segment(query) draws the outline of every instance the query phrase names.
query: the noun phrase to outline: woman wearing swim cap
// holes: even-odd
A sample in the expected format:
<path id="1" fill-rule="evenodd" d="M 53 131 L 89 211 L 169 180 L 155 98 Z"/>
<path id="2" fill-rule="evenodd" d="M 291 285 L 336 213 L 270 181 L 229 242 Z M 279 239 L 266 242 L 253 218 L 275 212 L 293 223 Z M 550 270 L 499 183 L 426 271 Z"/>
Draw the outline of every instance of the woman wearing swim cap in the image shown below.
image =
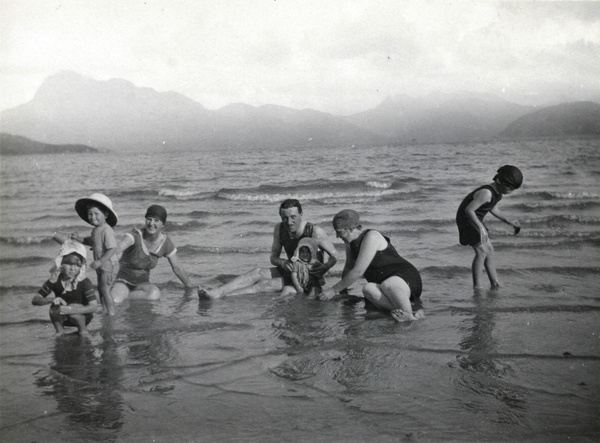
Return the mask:
<path id="1" fill-rule="evenodd" d="M 475 257 L 472 264 L 472 272 L 474 287 L 479 290 L 482 286 L 483 272 L 485 268 L 492 287 L 500 287 L 496 270 L 493 246 L 489 238 L 488 230 L 483 222 L 484 217 L 489 213 L 506 223 L 513 226 L 515 235 L 521 230 L 518 220 L 510 220 L 500 213 L 496 207 L 503 195 L 507 195 L 520 187 L 523 181 L 523 175 L 517 167 L 510 165 L 503 165 L 497 172 L 491 184 L 479 187 L 467 195 L 459 206 L 456 217 L 456 222 L 458 227 L 460 244 L 472 246 L 475 252 Z"/>
<path id="2" fill-rule="evenodd" d="M 359 214 L 355 211 L 347 209 L 339 212 L 333 219 L 333 226 L 337 237 L 344 241 L 346 249 L 346 260 L 341 280 L 330 288 L 323 291 L 319 298 L 324 299 L 329 299 L 347 288 L 363 276 L 368 282 L 363 288 L 363 294 L 368 301 L 380 309 L 390 311 L 393 318 L 399 322 L 417 320 L 424 317 L 423 309 L 413 310 L 413 302 L 416 306 L 419 301 L 422 289 L 421 277 L 417 269 L 410 263 L 400 256 L 388 238 L 377 231 L 370 229 L 364 230 L 359 219 Z"/>
<path id="3" fill-rule="evenodd" d="M 118 250 L 123 252 L 119 262 L 119 271 L 111 291 L 115 303 L 119 303 L 129 297 L 137 299 L 145 299 L 154 300 L 160 298 L 160 289 L 149 282 L 150 270 L 156 267 L 159 257 L 167 257 L 173 271 L 185 286 L 186 290 L 196 290 L 178 259 L 176 248 L 170 239 L 163 231 L 164 226 L 167 220 L 167 212 L 165 208 L 159 205 L 152 205 L 147 210 L 145 216 L 145 223 L 142 229 L 134 228 L 132 232 L 127 234 L 119 244 Z"/>

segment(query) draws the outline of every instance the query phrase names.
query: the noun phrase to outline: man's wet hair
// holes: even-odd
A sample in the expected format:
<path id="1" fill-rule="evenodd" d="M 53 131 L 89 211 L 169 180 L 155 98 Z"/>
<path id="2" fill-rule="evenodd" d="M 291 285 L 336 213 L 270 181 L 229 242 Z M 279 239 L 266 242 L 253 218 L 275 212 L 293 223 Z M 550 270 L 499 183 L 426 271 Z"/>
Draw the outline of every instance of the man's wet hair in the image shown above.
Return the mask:
<path id="1" fill-rule="evenodd" d="M 282 209 L 287 209 L 295 207 L 298 208 L 299 215 L 300 214 L 302 214 L 302 208 L 300 202 L 296 199 L 285 199 L 281 204 L 279 210 L 280 213 Z"/>

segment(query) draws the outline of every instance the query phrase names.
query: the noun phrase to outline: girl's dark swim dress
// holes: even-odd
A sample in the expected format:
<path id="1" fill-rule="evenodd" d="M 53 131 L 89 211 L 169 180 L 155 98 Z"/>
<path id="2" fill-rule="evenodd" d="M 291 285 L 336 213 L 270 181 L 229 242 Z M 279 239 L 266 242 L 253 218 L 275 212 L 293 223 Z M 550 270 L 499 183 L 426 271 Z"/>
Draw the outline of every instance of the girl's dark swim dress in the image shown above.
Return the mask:
<path id="1" fill-rule="evenodd" d="M 497 191 L 490 185 L 485 185 L 476 189 L 467 195 L 459 206 L 456 217 L 456 222 L 459 232 L 459 240 L 461 245 L 466 245 L 473 246 L 479 244 L 481 240 L 479 229 L 471 224 L 472 223 L 466 212 L 466 208 L 474 200 L 474 194 L 483 189 L 488 189 L 492 194 L 492 198 L 490 202 L 484 204 L 477 209 L 475 213 L 479 220 L 483 223 L 483 219 L 496 205 L 502 198 L 502 194 Z"/>

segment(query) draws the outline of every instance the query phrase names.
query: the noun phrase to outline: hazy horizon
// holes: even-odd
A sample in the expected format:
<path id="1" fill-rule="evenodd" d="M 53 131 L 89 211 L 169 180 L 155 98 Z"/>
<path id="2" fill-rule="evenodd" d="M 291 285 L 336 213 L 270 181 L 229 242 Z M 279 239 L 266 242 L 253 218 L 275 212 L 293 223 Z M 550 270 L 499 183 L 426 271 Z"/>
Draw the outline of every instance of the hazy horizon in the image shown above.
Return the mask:
<path id="1" fill-rule="evenodd" d="M 491 94 L 516 104 L 535 105 L 582 100 L 598 100 L 600 93 L 600 2 L 393 1 L 247 1 L 235 0 L 220 4 L 186 1 L 111 1 L 83 5 L 75 1 L 34 0 L 26 2 L 4 0 L 2 18 L 0 111 L 29 102 L 45 79 L 62 71 L 71 71 L 99 81 L 117 78 L 161 92 L 175 91 L 213 111 L 236 102 L 258 107 L 267 104 L 347 115 L 371 109 L 390 97 L 402 95 L 421 97 L 435 92 L 449 94 L 468 92 Z"/>

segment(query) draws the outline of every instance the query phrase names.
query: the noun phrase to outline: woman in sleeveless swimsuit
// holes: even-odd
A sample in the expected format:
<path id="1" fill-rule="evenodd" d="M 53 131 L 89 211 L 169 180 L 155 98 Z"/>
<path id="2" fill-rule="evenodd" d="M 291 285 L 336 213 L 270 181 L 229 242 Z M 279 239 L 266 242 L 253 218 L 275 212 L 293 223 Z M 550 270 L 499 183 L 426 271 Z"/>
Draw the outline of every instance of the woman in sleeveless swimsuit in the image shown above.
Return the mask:
<path id="1" fill-rule="evenodd" d="M 135 228 L 119 243 L 118 250 L 123 252 L 119 262 L 119 271 L 111 290 L 115 303 L 119 303 L 128 298 L 156 300 L 160 297 L 160 289 L 149 282 L 150 270 L 157 266 L 159 257 L 167 257 L 173 271 L 181 281 L 187 289 L 195 289 L 179 260 L 176 248 L 168 236 L 162 231 L 167 219 L 167 212 L 165 208 L 159 205 L 152 205 L 147 210 L 145 217 L 145 226 L 141 229 Z"/>
<path id="2" fill-rule="evenodd" d="M 414 311 L 412 304 L 419 301 L 422 289 L 421 277 L 417 269 L 409 262 L 400 256 L 391 244 L 389 239 L 376 230 L 364 230 L 359 220 L 359 214 L 352 210 L 342 210 L 333 218 L 333 225 L 337 238 L 341 238 L 344 242 L 346 247 L 346 261 L 341 280 L 321 294 L 321 299 L 328 299 L 344 290 L 363 276 L 368 282 L 363 288 L 363 294 L 368 302 L 380 309 L 390 311 L 393 318 L 398 322 L 418 320 L 425 317 L 422 308 Z"/>

